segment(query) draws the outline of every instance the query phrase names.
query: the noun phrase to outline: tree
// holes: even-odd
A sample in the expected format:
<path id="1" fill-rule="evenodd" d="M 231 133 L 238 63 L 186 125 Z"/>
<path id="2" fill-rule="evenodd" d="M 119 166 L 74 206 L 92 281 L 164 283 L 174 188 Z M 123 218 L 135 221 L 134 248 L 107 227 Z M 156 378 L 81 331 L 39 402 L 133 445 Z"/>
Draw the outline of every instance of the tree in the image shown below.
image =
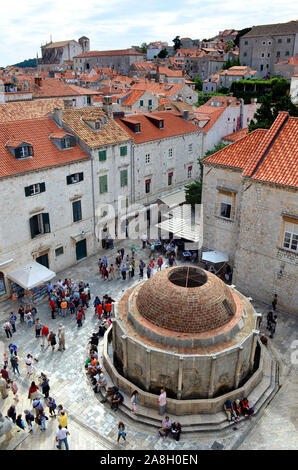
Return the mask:
<path id="1" fill-rule="evenodd" d="M 159 58 L 165 58 L 169 55 L 168 54 L 167 48 L 166 50 L 165 48 L 161 50 L 157 56 Z"/>
<path id="2" fill-rule="evenodd" d="M 23 61 L 13 65 L 19 67 L 21 68 L 34 67 L 34 68 L 37 67 L 37 63 L 36 58 L 32 59 L 28 59 Z"/>
<path id="3" fill-rule="evenodd" d="M 259 128 L 267 129 L 270 128 L 277 116 L 279 111 L 287 111 L 292 116 L 298 116 L 298 108 L 293 104 L 289 95 L 289 90 L 290 84 L 286 79 L 280 78 L 271 79 L 271 91 L 260 98 L 261 105 L 254 115 L 254 120 L 251 121 L 248 127 L 249 132 Z"/>
<path id="4" fill-rule="evenodd" d="M 181 45 L 180 36 L 176 36 L 173 40 L 174 44 L 174 46 L 175 52 L 176 50 L 181 48 Z"/>
<path id="5" fill-rule="evenodd" d="M 199 91 L 202 91 L 203 85 L 203 83 L 201 79 L 199 78 L 201 77 L 197 77 L 194 79 L 195 85 L 195 89 Z"/>
<path id="6" fill-rule="evenodd" d="M 142 53 L 146 54 L 147 53 L 147 49 L 148 47 L 147 43 L 143 42 L 145 43 L 142 43 L 140 47 L 142 51 Z"/>
<path id="7" fill-rule="evenodd" d="M 239 56 L 238 58 L 237 56 L 237 59 L 230 60 L 230 59 L 226 61 L 224 65 L 222 66 L 222 70 L 226 70 L 230 68 L 231 67 L 236 66 L 240 66 Z"/>
<path id="8" fill-rule="evenodd" d="M 192 183 L 189 183 L 191 184 L 185 186 L 185 197 L 186 203 L 191 205 L 193 207 L 197 204 L 201 204 L 202 188 L 202 181 L 196 181 Z"/>
<path id="9" fill-rule="evenodd" d="M 215 146 L 214 147 L 214 148 L 206 152 L 203 158 L 204 159 L 215 153 L 220 150 L 224 148 L 228 145 L 230 144 L 226 144 L 220 143 L 222 144 L 219 144 Z"/>
<path id="10" fill-rule="evenodd" d="M 231 50 L 233 50 L 234 46 L 234 42 L 233 40 L 229 40 L 225 42 L 224 51 L 226 53 Z"/>

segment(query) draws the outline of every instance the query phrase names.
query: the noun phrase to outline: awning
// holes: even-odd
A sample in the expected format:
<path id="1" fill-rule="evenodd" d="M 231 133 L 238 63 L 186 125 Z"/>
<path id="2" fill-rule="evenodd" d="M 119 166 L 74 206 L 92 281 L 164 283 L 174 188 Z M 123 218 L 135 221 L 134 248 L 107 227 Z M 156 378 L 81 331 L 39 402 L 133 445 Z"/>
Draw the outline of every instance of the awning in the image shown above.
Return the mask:
<path id="1" fill-rule="evenodd" d="M 210 251 L 208 252 L 203 252 L 202 255 L 202 260 L 207 261 L 208 261 L 215 264 L 218 263 L 227 262 L 229 258 L 228 257 L 227 253 L 216 251 Z"/>
<path id="2" fill-rule="evenodd" d="M 11 272 L 7 274 L 7 277 L 20 286 L 27 290 L 29 290 L 42 284 L 50 280 L 56 276 L 56 273 L 50 270 L 44 266 L 34 261 Z"/>
<path id="3" fill-rule="evenodd" d="M 200 225 L 198 224 L 190 225 L 189 221 L 181 218 L 176 217 L 172 217 L 161 222 L 155 225 L 157 227 L 167 232 L 173 233 L 174 237 L 181 238 L 194 242 L 199 242 L 202 238 L 200 235 Z"/>
<path id="4" fill-rule="evenodd" d="M 166 204 L 169 208 L 174 207 L 185 202 L 185 189 L 183 189 L 183 190 L 172 193 L 165 196 L 159 197 L 159 200 Z"/>

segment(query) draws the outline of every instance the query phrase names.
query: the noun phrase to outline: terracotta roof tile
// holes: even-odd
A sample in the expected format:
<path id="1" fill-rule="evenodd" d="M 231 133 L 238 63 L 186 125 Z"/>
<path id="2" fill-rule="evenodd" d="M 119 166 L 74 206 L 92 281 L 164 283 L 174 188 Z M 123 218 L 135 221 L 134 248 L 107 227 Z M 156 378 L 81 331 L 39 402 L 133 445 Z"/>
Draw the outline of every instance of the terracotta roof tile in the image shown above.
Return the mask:
<path id="1" fill-rule="evenodd" d="M 131 136 L 114 119 L 110 118 L 98 107 L 90 107 L 86 108 L 76 108 L 65 110 L 63 113 L 63 121 L 67 127 L 69 129 L 75 133 L 84 142 L 91 148 L 94 148 L 119 142 L 125 142 L 131 140 Z M 107 117 L 107 124 L 102 125 L 100 130 L 96 131 L 92 130 L 88 124 L 83 120 L 88 120 L 90 118 L 96 117 L 100 119 Z"/>
<path id="2" fill-rule="evenodd" d="M 136 143 L 141 143 L 166 138 L 177 135 L 181 135 L 193 132 L 197 132 L 201 130 L 198 127 L 169 111 L 161 111 L 148 114 L 136 114 L 129 117 L 130 121 L 137 123 L 140 123 L 140 132 L 134 133 L 120 118 L 119 123 L 122 128 L 126 130 L 134 139 Z M 149 118 L 155 118 L 158 120 L 164 120 L 164 128 L 162 129 L 158 128 Z"/>
<path id="3" fill-rule="evenodd" d="M 61 99 L 41 99 L 43 100 L 23 101 L 0 104 L 0 122 L 4 122 L 11 121 L 29 119 L 45 116 L 53 111 L 57 107 L 64 109 L 64 101 Z"/>
<path id="4" fill-rule="evenodd" d="M 90 157 L 77 145 L 73 148 L 65 150 L 59 150 L 49 137 L 51 133 L 59 132 L 59 128 L 50 117 L 39 117 L 41 118 L 13 121 L 5 123 L 0 123 L 0 178 L 59 165 L 66 163 L 87 159 Z M 9 139 L 11 139 L 29 143 L 33 146 L 34 156 L 29 158 L 19 159 L 15 158 L 10 152 L 5 145 Z"/>
<path id="5" fill-rule="evenodd" d="M 44 98 L 72 96 L 85 95 L 94 95 L 99 93 L 96 91 L 74 85 L 70 84 L 67 84 L 62 81 L 58 79 L 52 78 L 48 78 L 41 81 L 41 87 L 36 86 L 31 83 L 31 87 L 33 94 L 33 98 Z"/>

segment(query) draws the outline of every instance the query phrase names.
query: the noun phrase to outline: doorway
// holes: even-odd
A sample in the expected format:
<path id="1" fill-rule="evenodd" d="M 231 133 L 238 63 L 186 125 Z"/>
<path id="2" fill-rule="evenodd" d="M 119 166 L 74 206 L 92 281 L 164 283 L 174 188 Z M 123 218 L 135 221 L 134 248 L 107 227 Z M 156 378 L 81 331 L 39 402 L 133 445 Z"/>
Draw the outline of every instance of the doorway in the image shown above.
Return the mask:
<path id="1" fill-rule="evenodd" d="M 37 257 L 35 261 L 40 264 L 46 267 L 47 268 L 49 268 L 49 260 L 48 255 L 47 253 L 42 255 L 38 257 Z"/>
<path id="2" fill-rule="evenodd" d="M 76 243 L 76 260 L 78 261 L 82 259 L 87 257 L 87 252 L 86 239 L 84 239 Z"/>

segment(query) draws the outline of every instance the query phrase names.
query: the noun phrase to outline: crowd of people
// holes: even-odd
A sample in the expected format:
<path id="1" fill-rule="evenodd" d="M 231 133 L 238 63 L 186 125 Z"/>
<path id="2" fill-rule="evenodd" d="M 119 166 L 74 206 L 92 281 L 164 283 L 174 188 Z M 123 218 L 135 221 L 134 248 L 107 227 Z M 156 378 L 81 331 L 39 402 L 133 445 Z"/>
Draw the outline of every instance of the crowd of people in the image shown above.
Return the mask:
<path id="1" fill-rule="evenodd" d="M 253 415 L 254 411 L 254 408 L 249 406 L 249 404 L 248 400 L 245 396 L 242 400 L 236 399 L 233 403 L 231 400 L 227 400 L 224 404 L 223 408 L 227 416 L 228 421 L 231 422 L 235 422 L 239 421 L 242 417 L 248 418 Z"/>

